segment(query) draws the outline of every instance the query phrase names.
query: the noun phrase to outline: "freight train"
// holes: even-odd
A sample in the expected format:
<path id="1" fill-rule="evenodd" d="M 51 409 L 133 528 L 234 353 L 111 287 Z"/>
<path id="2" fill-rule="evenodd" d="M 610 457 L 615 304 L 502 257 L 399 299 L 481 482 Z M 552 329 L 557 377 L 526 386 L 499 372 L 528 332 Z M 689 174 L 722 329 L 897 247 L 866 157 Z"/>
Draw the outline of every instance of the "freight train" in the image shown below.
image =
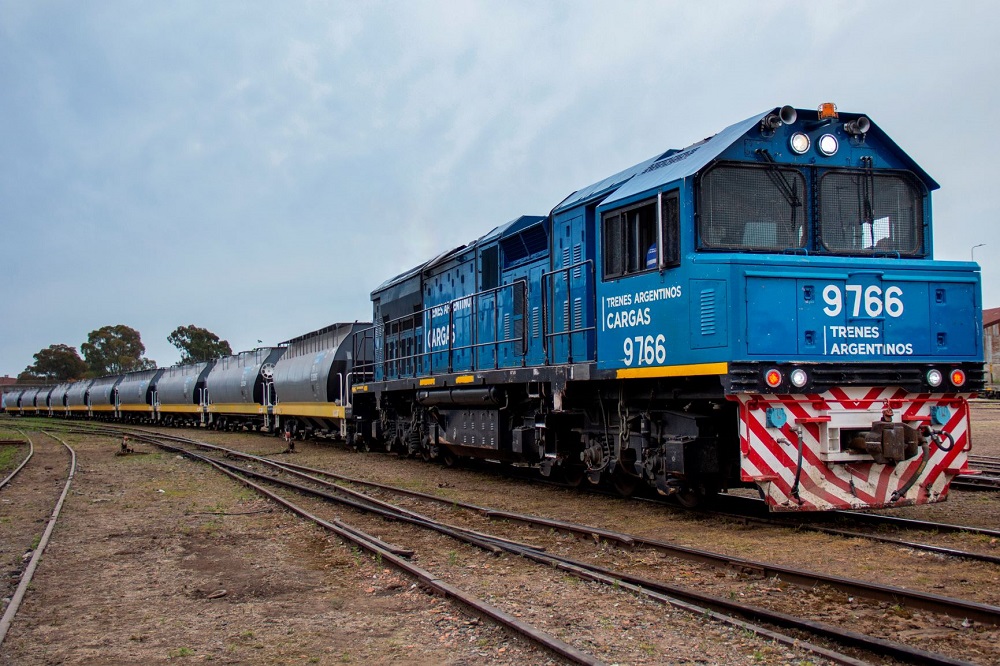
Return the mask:
<path id="1" fill-rule="evenodd" d="M 372 323 L 338 325 L 279 346 L 196 367 L 97 380 L 87 389 L 76 384 L 52 388 L 44 404 L 128 417 L 131 404 L 151 418 L 348 437 L 357 445 L 454 463 L 465 457 L 531 467 L 568 484 L 606 484 L 625 494 L 652 488 L 689 506 L 728 488 L 756 488 L 773 511 L 855 509 L 928 503 L 946 500 L 951 479 L 965 467 L 970 440 L 968 399 L 984 386 L 981 287 L 977 264 L 933 260 L 931 192 L 939 185 L 870 119 L 823 103 L 818 109 L 772 108 L 685 148 L 668 150 L 570 194 L 544 215 L 520 217 L 383 283 L 372 292 Z M 29 411 L 43 405 L 28 390 L 7 406 Z"/>

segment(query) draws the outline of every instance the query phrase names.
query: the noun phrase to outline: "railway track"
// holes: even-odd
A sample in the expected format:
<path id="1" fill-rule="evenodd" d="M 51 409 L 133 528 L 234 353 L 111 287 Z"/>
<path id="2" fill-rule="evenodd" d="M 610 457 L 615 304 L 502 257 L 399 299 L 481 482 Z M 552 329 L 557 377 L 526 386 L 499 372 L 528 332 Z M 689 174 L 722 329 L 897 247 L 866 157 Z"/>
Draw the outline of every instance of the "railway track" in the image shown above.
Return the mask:
<path id="1" fill-rule="evenodd" d="M 333 475 L 339 489 L 318 490 L 334 497 L 344 495 L 343 485 L 367 487 L 369 492 L 405 495 L 410 501 L 433 502 L 443 507 L 446 512 L 460 509 L 468 514 L 521 523 L 596 537 L 639 549 L 650 549 L 672 556 L 709 563 L 714 567 L 736 568 L 770 579 L 787 581 L 803 586 L 828 586 L 848 594 L 876 599 L 958 617 L 974 618 L 976 622 L 996 624 L 1000 618 L 1000 609 L 982 604 L 848 580 L 696 550 L 679 548 L 673 544 L 622 534 L 585 525 L 573 525 L 559 521 L 492 510 L 486 507 L 464 504 L 402 489 Z M 839 645 L 865 645 L 865 649 L 878 653 L 891 654 L 908 663 L 959 663 L 951 657 L 922 652 L 875 636 L 867 637 L 811 619 L 782 617 L 782 613 L 758 608 L 746 609 L 744 604 L 696 593 L 625 571 L 602 567 L 526 545 L 519 540 L 475 529 L 475 538 L 484 539 L 494 548 L 593 580 L 635 591 L 640 589 L 669 597 L 702 610 L 728 615 L 742 613 L 743 621 L 764 622 L 782 627 L 795 626 L 795 630 L 830 639 L 835 635 Z M 200 446 L 216 453 L 242 458 L 241 471 L 229 470 L 244 477 L 263 474 L 251 467 L 267 465 L 278 471 L 254 483 L 290 483 L 280 477 L 296 473 L 311 476 L 307 483 L 315 487 L 319 475 L 331 476 L 328 472 L 313 469 L 303 470 L 287 463 L 278 464 L 261 458 L 199 442 Z M 390 519 L 398 522 L 408 509 L 394 505 L 381 510 L 395 512 Z M 158 435 L 175 441 L 169 446 L 193 446 L 194 442 L 186 438 Z M 365 498 L 354 497 L 355 501 L 370 504 L 384 501 L 370 495 Z M 316 488 L 308 490 L 296 481 L 295 492 L 316 492 Z M 224 467 L 232 464 L 218 459 L 215 464 Z"/>
<path id="2" fill-rule="evenodd" d="M 952 487 L 964 490 L 985 490 L 990 491 L 1000 490 L 1000 457 L 969 454 L 969 465 L 974 473 L 959 475 L 952 483 Z"/>
<path id="3" fill-rule="evenodd" d="M 752 565 L 756 564 L 752 562 L 748 564 L 739 560 L 739 558 L 733 558 L 722 555 L 730 563 L 719 565 L 724 568 L 741 571 L 741 577 L 745 574 L 760 580 L 770 580 L 783 581 L 779 574 L 775 573 L 770 568 L 757 569 Z M 650 544 L 640 542 L 637 544 L 636 540 L 628 535 L 622 535 L 616 532 L 605 530 L 606 534 L 600 534 L 602 539 L 617 543 L 622 546 L 621 552 L 633 553 L 643 548 L 649 548 Z M 902 602 L 898 596 L 887 596 L 881 603 L 881 607 L 900 608 L 911 608 L 916 607 Z M 509 512 L 505 515 L 502 511 L 495 513 L 491 513 L 488 517 L 495 521 L 499 520 L 505 523 L 517 520 L 517 515 Z M 601 531 L 589 525 L 578 525 L 577 534 L 588 536 L 586 541 L 590 541 L 594 534 L 598 534 Z M 565 529 L 569 529 L 573 526 L 563 526 L 558 521 L 552 522 L 538 521 L 536 524 L 541 526 L 544 530 L 551 530 L 555 529 L 561 531 Z M 628 574 L 628 571 L 620 571 L 616 568 L 610 575 L 610 580 L 618 582 L 610 584 L 620 587 L 626 582 L 625 576 L 620 574 Z M 862 514 L 847 513 L 846 515 L 851 519 L 858 518 L 865 519 L 869 519 L 873 521 L 883 520 L 881 516 L 869 516 Z M 470 508 L 462 510 L 471 515 L 482 515 L 482 510 L 485 509 L 489 512 L 488 507 L 474 506 Z M 449 499 L 442 502 L 440 498 L 437 498 L 437 503 L 449 510 L 455 510 L 455 502 Z M 858 597 L 862 596 L 862 592 L 850 592 L 847 588 L 843 588 L 845 591 L 841 593 L 844 600 L 854 597 Z M 346 479 L 341 481 L 342 484 L 354 485 L 360 483 L 361 479 L 348 480 Z M 635 576 L 646 584 L 648 590 L 650 581 L 648 576 Z M 371 492 L 381 492 L 397 494 L 398 490 L 390 489 L 380 490 L 376 489 Z M 614 560 L 614 553 L 619 552 L 619 549 L 613 549 L 604 554 L 602 551 L 602 557 L 606 554 Z M 818 584 L 815 581 L 812 582 L 804 581 L 799 584 L 813 587 Z M 665 565 L 671 567 L 675 566 L 669 563 L 665 564 L 657 564 L 654 568 L 659 569 L 663 569 Z M 974 622 L 991 622 L 988 616 L 978 620 L 971 620 Z M 261 441 L 265 447 L 270 445 L 273 440 L 261 439 Z M 963 526 L 949 526 L 957 530 L 968 530 Z M 538 539 L 518 539 L 514 536 L 513 540 L 530 541 L 535 541 Z M 944 530 L 947 526 L 934 527 L 935 531 Z M 910 523 L 927 525 L 918 521 L 906 521 Z M 995 610 L 990 610 L 989 615 L 995 614 Z M 978 661 L 982 664 L 982 659 L 973 659 L 973 661 Z M 819 585 L 826 587 L 826 583 L 820 582 Z M 415 497 L 414 501 L 425 501 Z M 815 605 L 808 602 L 803 602 L 807 605 Z M 899 658 L 904 661 L 908 661 L 911 659 Z M 719 596 L 726 596 L 728 595 L 724 592 Z M 528 559 L 523 555 L 519 555 L 523 559 Z M 954 617 L 966 617 L 963 615 L 958 615 Z M 548 566 L 556 566 L 549 562 Z M 252 462 L 252 464 L 261 464 L 263 463 Z M 248 442 L 256 438 L 249 438 Z M 960 613 L 968 611 L 955 611 Z M 729 592 L 730 597 L 734 592 Z M 889 594 L 895 594 L 891 590 Z M 875 610 L 868 614 L 874 614 Z M 946 661 L 939 663 L 950 663 Z M 735 594 L 742 594 L 742 591 Z M 324 450 L 329 452 L 329 448 Z M 679 509 L 676 513 L 681 513 Z M 987 535 L 984 531 L 982 535 Z M 616 570 L 618 575 L 614 574 Z M 783 586 L 783 582 L 779 583 Z"/>
<path id="4" fill-rule="evenodd" d="M 70 446 L 56 435 L 42 433 L 37 444 L 25 435 L 30 451 L 16 470 L 0 483 L 0 506 L 18 506 L 18 512 L 5 511 L 7 518 L 0 527 L 0 556 L 4 565 L 17 574 L 16 580 L 12 575 L 1 585 L 4 599 L 10 598 L 0 618 L 0 645 L 4 641 L 31 583 L 34 574 L 52 534 L 76 472 L 76 454 Z M 44 531 L 38 532 L 38 523 L 45 523 Z M 48 513 L 48 522 L 44 517 Z"/>
<path id="5" fill-rule="evenodd" d="M 461 588 L 445 581 L 441 572 L 418 567 L 407 561 L 413 550 L 386 543 L 341 520 L 325 520 L 315 515 L 315 509 L 308 509 L 263 487 L 276 484 L 291 488 L 300 493 L 308 493 L 344 503 L 364 512 L 378 512 L 384 518 L 416 525 L 425 530 L 431 529 L 451 539 L 456 539 L 487 554 L 479 557 L 493 560 L 492 555 L 507 553 L 529 559 L 536 558 L 544 553 L 543 549 L 507 540 L 496 535 L 480 533 L 442 523 L 369 499 L 362 502 L 343 499 L 341 488 L 337 495 L 261 475 L 251 469 L 239 468 L 221 459 L 212 459 L 177 444 L 193 445 L 190 439 L 159 435 L 151 437 L 134 432 L 133 439 L 151 443 L 205 462 L 237 478 L 244 483 L 298 514 L 336 533 L 343 538 L 374 554 L 383 563 L 390 563 L 418 580 L 421 584 L 462 602 L 479 614 L 488 617 L 574 663 L 602 663 L 600 659 L 564 644 L 545 632 L 520 620 L 492 605 L 473 598 Z M 771 640 L 782 641 L 789 645 L 803 646 L 802 638 L 789 638 L 773 631 L 731 618 L 727 618 L 728 624 L 742 631 L 756 633 Z M 834 663 L 858 664 L 862 662 L 815 645 L 814 651 Z M 713 617 L 714 612 L 705 608 L 692 608 L 689 603 L 684 611 Z M 630 583 L 617 580 L 612 582 L 618 588 L 631 589 Z M 548 561 L 539 563 L 552 566 L 555 556 L 545 556 Z M 664 604 L 664 598 L 657 599 L 655 592 L 646 596 Z M 564 571 L 573 566 L 570 561 L 559 568 Z M 492 565 L 487 561 L 480 565 L 484 571 Z M 682 602 L 671 600 L 678 607 L 686 606 Z M 456 550 L 449 550 L 448 559 L 454 556 Z M 255 464 L 266 464 L 263 459 L 256 459 Z M 467 551 L 462 557 L 471 557 Z M 241 455 L 229 451 L 228 455 Z"/>

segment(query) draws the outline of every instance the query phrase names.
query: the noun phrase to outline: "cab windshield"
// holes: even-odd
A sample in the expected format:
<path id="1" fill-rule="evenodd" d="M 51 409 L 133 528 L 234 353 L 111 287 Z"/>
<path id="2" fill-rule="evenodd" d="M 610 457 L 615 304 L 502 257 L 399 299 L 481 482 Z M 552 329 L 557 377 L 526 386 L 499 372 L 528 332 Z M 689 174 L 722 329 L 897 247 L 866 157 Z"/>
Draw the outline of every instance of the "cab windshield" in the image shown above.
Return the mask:
<path id="1" fill-rule="evenodd" d="M 869 170 L 827 170 L 818 173 L 814 167 L 802 168 L 772 164 L 719 163 L 699 179 L 698 249 L 761 252 L 802 252 L 849 255 L 918 256 L 923 255 L 923 221 L 924 189 L 909 172 L 881 172 Z"/>

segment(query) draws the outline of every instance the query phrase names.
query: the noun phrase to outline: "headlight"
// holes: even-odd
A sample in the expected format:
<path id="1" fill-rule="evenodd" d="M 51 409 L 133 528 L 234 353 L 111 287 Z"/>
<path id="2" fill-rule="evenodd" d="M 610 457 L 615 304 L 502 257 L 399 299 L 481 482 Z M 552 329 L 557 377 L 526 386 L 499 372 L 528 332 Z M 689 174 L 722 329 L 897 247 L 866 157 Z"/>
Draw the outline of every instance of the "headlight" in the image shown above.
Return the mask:
<path id="1" fill-rule="evenodd" d="M 808 376 L 805 370 L 796 367 L 790 374 L 790 380 L 793 385 L 798 388 L 802 388 L 808 382 Z"/>
<path id="2" fill-rule="evenodd" d="M 824 134 L 818 141 L 817 147 L 820 153 L 826 156 L 832 156 L 836 154 L 839 146 L 838 142 L 835 136 L 831 134 Z"/>
<path id="3" fill-rule="evenodd" d="M 932 369 L 927 372 L 926 378 L 929 385 L 933 387 L 938 387 L 941 383 L 943 378 L 942 373 L 936 369 Z"/>
<path id="4" fill-rule="evenodd" d="M 800 132 L 795 132 L 790 139 L 790 147 L 793 152 L 800 155 L 808 151 L 810 144 L 809 136 Z"/>

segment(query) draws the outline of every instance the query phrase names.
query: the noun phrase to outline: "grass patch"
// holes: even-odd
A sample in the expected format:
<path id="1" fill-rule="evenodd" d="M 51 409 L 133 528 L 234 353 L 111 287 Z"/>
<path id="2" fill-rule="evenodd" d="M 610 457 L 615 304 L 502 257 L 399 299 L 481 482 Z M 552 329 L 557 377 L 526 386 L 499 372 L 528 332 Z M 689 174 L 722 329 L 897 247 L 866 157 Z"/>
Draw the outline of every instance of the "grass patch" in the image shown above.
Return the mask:
<path id="1" fill-rule="evenodd" d="M 21 446 L 13 445 L 0 446 L 0 472 L 3 472 L 14 469 L 20 462 L 24 458 L 25 448 Z"/>

